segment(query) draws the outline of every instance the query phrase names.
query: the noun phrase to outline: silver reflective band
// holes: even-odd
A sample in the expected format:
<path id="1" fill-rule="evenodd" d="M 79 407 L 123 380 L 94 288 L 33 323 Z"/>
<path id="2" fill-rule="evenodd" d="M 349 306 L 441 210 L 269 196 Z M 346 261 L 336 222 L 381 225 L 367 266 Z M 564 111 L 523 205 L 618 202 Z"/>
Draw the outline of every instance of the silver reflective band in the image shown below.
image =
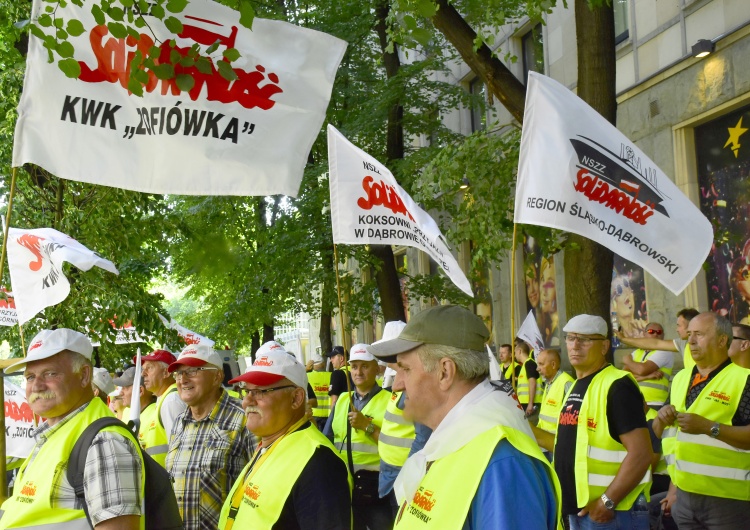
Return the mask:
<path id="1" fill-rule="evenodd" d="M 389 411 L 385 411 L 384 419 L 396 424 L 403 425 L 409 425 L 413 423 L 409 421 L 402 416 L 397 415 Z"/>
<path id="2" fill-rule="evenodd" d="M 642 381 L 638 383 L 639 386 L 644 387 L 653 388 L 659 390 L 667 390 L 669 385 L 665 384 L 661 384 L 646 382 Z"/>
<path id="3" fill-rule="evenodd" d="M 168 447 L 167 443 L 162 445 L 154 446 L 146 448 L 145 452 L 150 455 L 166 453 L 168 451 Z"/>
<path id="4" fill-rule="evenodd" d="M 406 448 L 410 448 L 413 442 L 413 439 L 395 437 L 388 435 L 382 433 L 382 430 L 378 440 L 383 443 L 388 445 Z"/>
<path id="5" fill-rule="evenodd" d="M 627 451 L 617 451 L 607 450 L 590 446 L 588 448 L 588 456 L 594 459 L 601 461 L 613 463 L 621 463 L 624 459 L 627 454 Z"/>
<path id="6" fill-rule="evenodd" d="M 614 475 L 605 475 L 589 473 L 588 478 L 588 483 L 593 486 L 607 487 L 611 484 L 615 477 Z M 651 481 L 651 472 L 649 469 L 639 483 L 639 484 L 643 484 L 647 483 Z"/>
<path id="7" fill-rule="evenodd" d="M 719 440 L 703 434 L 689 434 L 679 431 L 677 434 L 677 440 L 681 442 L 692 443 L 698 445 L 713 447 L 733 451 L 739 453 L 750 453 L 750 450 L 744 450 L 737 448 Z"/>
<path id="8" fill-rule="evenodd" d="M 693 474 L 708 476 L 716 478 L 727 479 L 742 481 L 746 481 L 750 480 L 750 471 L 733 468 L 688 462 L 683 460 L 676 460 L 675 465 L 677 470 Z"/>
<path id="9" fill-rule="evenodd" d="M 373 454 L 377 454 L 377 445 L 373 445 L 361 443 L 352 443 L 351 448 L 353 452 L 359 452 Z"/>

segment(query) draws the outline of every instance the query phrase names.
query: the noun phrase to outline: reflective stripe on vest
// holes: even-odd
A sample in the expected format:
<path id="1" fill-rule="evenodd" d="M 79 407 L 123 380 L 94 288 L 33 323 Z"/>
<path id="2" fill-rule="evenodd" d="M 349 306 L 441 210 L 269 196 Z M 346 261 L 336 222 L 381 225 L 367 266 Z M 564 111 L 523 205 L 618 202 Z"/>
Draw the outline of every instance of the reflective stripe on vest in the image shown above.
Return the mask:
<path id="1" fill-rule="evenodd" d="M 592 380 L 584 396 L 579 413 L 576 438 L 575 465 L 576 498 L 578 506 L 586 506 L 591 500 L 599 498 L 615 478 L 627 453 L 625 447 L 610 437 L 606 410 L 607 406 L 607 395 L 612 383 L 624 377 L 629 377 L 635 384 L 635 379 L 628 373 L 609 365 L 600 371 Z M 642 491 L 648 497 L 651 481 L 651 473 L 649 469 L 636 487 L 616 505 L 616 510 L 629 510 Z"/>
<path id="2" fill-rule="evenodd" d="M 312 371 L 308 373 L 308 381 L 312 388 L 315 394 L 318 406 L 313 408 L 313 416 L 326 418 L 330 415 L 331 401 L 328 393 L 330 386 L 331 372 Z"/>
<path id="3" fill-rule="evenodd" d="M 739 449 L 705 434 L 686 434 L 675 425 L 664 430 L 661 438 L 671 480 L 682 490 L 702 494 L 709 492 L 713 496 L 738 500 L 750 501 L 750 451 Z M 696 414 L 723 425 L 730 425 L 739 405 L 750 371 L 730 363 L 711 379 L 702 390 L 690 407 L 685 407 L 686 398 L 693 370 L 683 370 L 676 375 L 673 383 L 670 400 L 678 412 Z"/>
<path id="4" fill-rule="evenodd" d="M 659 369 L 665 376 L 657 380 L 653 380 L 637 381 L 646 402 L 650 405 L 662 405 L 667 401 L 669 389 L 669 383 L 672 373 L 672 368 L 660 367 Z M 644 363 L 650 359 L 657 350 L 651 350 L 647 352 L 642 349 L 637 349 L 632 354 L 633 360 L 639 363 Z"/>
<path id="5" fill-rule="evenodd" d="M 403 412 L 397 405 L 402 396 L 402 392 L 392 394 L 386 408 L 379 437 L 378 446 L 378 450 L 381 460 L 388 464 L 397 467 L 402 467 L 407 459 L 410 450 L 415 438 L 415 431 L 414 424 L 403 417 Z"/>
<path id="6" fill-rule="evenodd" d="M 457 451 L 437 460 L 431 465 L 410 502 L 404 502 L 398 512 L 394 530 L 407 530 L 432 528 L 437 530 L 462 528 L 467 518 L 472 501 L 475 496 L 483 475 L 497 445 L 501 440 L 506 439 L 517 449 L 525 454 L 542 462 L 554 487 L 557 503 L 557 521 L 561 521 L 560 488 L 556 475 L 534 440 L 522 431 L 503 425 L 499 425 L 479 435 Z M 457 487 L 456 477 L 460 477 L 460 487 Z"/>
<path id="7" fill-rule="evenodd" d="M 176 384 L 171 384 L 162 395 L 157 398 L 156 404 L 156 408 L 149 424 L 141 423 L 142 437 L 139 433 L 139 439 L 148 454 L 163 467 L 166 467 L 166 458 L 168 447 L 168 436 L 164 427 L 162 424 L 160 415 L 162 405 L 167 396 L 173 392 L 177 392 Z"/>
<path id="8" fill-rule="evenodd" d="M 378 454 L 378 443 L 363 431 L 352 428 L 351 434 L 352 459 L 354 466 L 354 472 L 361 470 L 379 471 L 380 458 Z M 348 393 L 342 393 L 336 403 L 332 425 L 334 436 L 334 444 L 346 462 L 347 460 L 347 448 L 346 437 L 350 398 Z M 373 424 L 382 429 L 383 416 L 390 397 L 390 392 L 381 390 L 373 397 L 361 411 L 365 415 L 373 418 Z"/>
<path id="9" fill-rule="evenodd" d="M 285 436 L 279 440 L 278 445 L 252 476 L 248 478 L 249 462 L 232 487 L 222 508 L 219 521 L 218 528 L 223 529 L 226 525 L 232 499 L 237 488 L 244 488 L 245 492 L 234 520 L 234 529 L 272 529 L 278 520 L 295 483 L 317 448 L 323 446 L 338 454 L 329 440 L 316 429 L 310 426 Z M 298 514 L 300 521 L 304 521 L 305 514 Z M 351 492 L 351 479 L 349 475 L 349 487 Z"/>
<path id="10" fill-rule="evenodd" d="M 569 374 L 561 370 L 556 375 L 551 384 L 545 386 L 543 393 L 543 400 L 541 405 L 537 427 L 547 432 L 554 434 L 556 431 L 560 413 L 565 402 L 566 386 L 569 382 L 571 384 L 575 381 Z"/>
<path id="11" fill-rule="evenodd" d="M 527 372 L 527 363 L 533 359 L 529 358 L 523 363 L 517 381 L 517 395 L 518 399 L 521 404 L 529 404 L 529 384 Z M 536 403 L 541 403 L 543 396 L 543 390 L 541 382 L 538 378 L 536 384 L 535 394 L 533 402 Z"/>
<path id="12" fill-rule="evenodd" d="M 38 451 L 30 465 L 25 460 L 16 478 L 13 495 L 2 504 L 3 515 L 0 521 L 0 529 L 5 530 L 11 528 L 68 530 L 91 529 L 83 509 L 64 508 L 57 505 L 53 506 L 52 498 L 54 485 L 66 484 L 69 491 L 73 491 L 68 483 L 64 471 L 75 443 L 86 428 L 97 419 L 113 415 L 102 400 L 95 398 L 81 411 L 71 418 L 48 438 Z M 134 445 L 138 443 L 132 435 L 124 429 L 116 427 L 108 427 L 101 430 L 121 434 L 131 440 Z M 144 498 L 145 477 L 141 473 L 141 502 Z M 145 519 L 140 516 L 140 528 L 144 529 Z M 55 473 L 60 473 L 57 484 L 55 480 Z"/>

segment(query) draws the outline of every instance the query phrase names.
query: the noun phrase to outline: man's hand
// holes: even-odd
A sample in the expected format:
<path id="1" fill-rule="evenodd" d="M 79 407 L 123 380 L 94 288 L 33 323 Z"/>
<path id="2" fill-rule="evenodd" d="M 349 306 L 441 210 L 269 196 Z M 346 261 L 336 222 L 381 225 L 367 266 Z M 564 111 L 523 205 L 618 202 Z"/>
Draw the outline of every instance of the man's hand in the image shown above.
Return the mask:
<path id="1" fill-rule="evenodd" d="M 635 375 L 635 377 L 636 381 L 651 380 L 656 380 L 660 379 L 664 377 L 664 373 L 659 370 L 655 371 L 645 375 Z"/>
<path id="2" fill-rule="evenodd" d="M 364 415 L 359 411 L 348 412 L 349 421 L 353 429 L 360 430 L 364 430 L 368 426 L 371 421 L 371 419 Z"/>
<path id="3" fill-rule="evenodd" d="M 605 507 L 601 498 L 597 498 L 589 503 L 585 508 L 580 511 L 577 515 L 582 517 L 588 514 L 591 520 L 598 523 L 605 523 L 613 520 L 615 515 L 614 511 L 609 510 Z"/>
<path id="4" fill-rule="evenodd" d="M 678 413 L 676 419 L 677 423 L 681 431 L 688 434 L 709 434 L 711 428 L 715 422 L 714 422 L 696 414 L 684 413 Z"/>
<path id="5" fill-rule="evenodd" d="M 665 498 L 660 501 L 662 511 L 665 516 L 671 516 L 671 510 L 676 501 L 676 486 L 670 482 L 669 490 Z"/>
<path id="6" fill-rule="evenodd" d="M 529 417 L 533 415 L 534 413 L 534 403 L 529 403 L 526 408 L 525 413 L 526 411 L 526 416 Z"/>
<path id="7" fill-rule="evenodd" d="M 677 418 L 677 410 L 673 405 L 669 404 L 664 406 L 658 411 L 657 415 L 652 424 L 652 428 L 655 434 L 658 438 L 662 438 L 662 436 L 664 429 L 674 424 Z"/>

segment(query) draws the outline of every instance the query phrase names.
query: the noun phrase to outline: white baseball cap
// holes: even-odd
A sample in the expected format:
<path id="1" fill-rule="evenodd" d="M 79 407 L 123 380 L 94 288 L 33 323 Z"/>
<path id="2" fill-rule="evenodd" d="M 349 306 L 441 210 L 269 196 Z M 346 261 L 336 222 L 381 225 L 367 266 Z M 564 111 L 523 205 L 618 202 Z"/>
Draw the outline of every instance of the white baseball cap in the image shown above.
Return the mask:
<path id="1" fill-rule="evenodd" d="M 80 354 L 90 361 L 92 356 L 93 348 L 92 344 L 87 336 L 79 332 L 65 328 L 61 328 L 54 330 L 44 330 L 38 333 L 31 341 L 25 358 L 21 359 L 5 368 L 4 372 L 8 374 L 18 372 L 24 369 L 27 363 L 36 361 L 46 359 L 66 350 L 75 352 Z"/>
<path id="2" fill-rule="evenodd" d="M 367 350 L 368 346 L 367 344 L 360 343 L 352 346 L 350 350 L 349 359 L 350 362 L 355 361 L 377 361 L 376 357 L 374 356 Z"/>
<path id="3" fill-rule="evenodd" d="M 295 356 L 291 355 L 276 342 L 279 347 L 267 348 L 262 353 L 263 347 L 271 343 L 265 343 L 256 353 L 256 360 L 245 373 L 229 381 L 230 385 L 240 382 L 250 383 L 259 386 L 269 386 L 285 378 L 297 386 L 306 389 L 308 385 L 308 380 L 305 366 L 298 361 Z"/>
<path id="4" fill-rule="evenodd" d="M 93 384 L 97 387 L 103 392 L 108 395 L 115 391 L 116 387 L 111 376 L 107 370 L 103 368 L 94 367 Z"/>
<path id="5" fill-rule="evenodd" d="M 221 357 L 212 347 L 205 344 L 190 345 L 183 349 L 176 361 L 169 365 L 168 370 L 170 373 L 175 371 L 181 365 L 196 367 L 204 366 L 206 364 L 210 364 L 219 368 L 223 368 L 223 362 Z"/>

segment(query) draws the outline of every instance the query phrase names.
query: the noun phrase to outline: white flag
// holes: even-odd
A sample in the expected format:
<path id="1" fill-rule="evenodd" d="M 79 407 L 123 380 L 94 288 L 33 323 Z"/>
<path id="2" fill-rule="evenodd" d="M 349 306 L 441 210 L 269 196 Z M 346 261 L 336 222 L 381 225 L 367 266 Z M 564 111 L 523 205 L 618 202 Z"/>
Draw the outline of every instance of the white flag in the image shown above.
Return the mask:
<path id="1" fill-rule="evenodd" d="M 15 326 L 18 322 L 18 318 L 14 298 L 12 292 L 7 291 L 5 288 L 1 288 L 7 297 L 7 299 L 0 296 L 0 325 L 5 326 Z"/>
<path id="2" fill-rule="evenodd" d="M 24 390 L 6 379 L 4 383 L 4 397 L 6 441 L 6 457 L 27 458 L 35 444 L 33 433 L 35 429 L 34 415 L 26 400 Z"/>
<path id="3" fill-rule="evenodd" d="M 140 430 L 140 414 L 141 410 L 140 397 L 140 391 L 142 376 L 142 367 L 141 352 L 140 348 L 137 348 L 137 354 L 135 358 L 135 371 L 133 383 L 133 389 L 138 389 L 138 391 L 131 393 L 131 401 L 129 405 L 130 409 L 130 416 L 129 420 L 138 426 L 138 430 Z"/>
<path id="4" fill-rule="evenodd" d="M 347 43 L 327 34 L 275 20 L 254 19 L 252 31 L 240 25 L 238 12 L 211 0 L 191 0 L 182 13 L 172 15 L 181 21 L 183 29 L 178 36 L 167 29 L 161 20 L 146 14 L 140 40 L 113 37 L 105 25 L 97 25 L 90 11 L 90 1 L 79 7 L 68 1 L 67 7 L 55 6 L 57 19 L 82 21 L 85 33 L 71 38 L 82 72 L 79 79 L 66 78 L 55 63 L 48 63 L 48 52 L 38 37 L 31 36 L 13 154 L 14 167 L 32 161 L 62 178 L 150 193 L 198 195 L 260 195 L 283 194 L 296 197 L 310 149 L 319 132 L 329 101 L 335 75 Z M 210 73 L 203 73 L 195 66 L 175 66 L 176 75 L 192 75 L 196 81 L 190 92 L 181 92 L 174 79 L 159 81 L 152 72 L 142 98 L 128 92 L 129 60 L 136 52 L 147 54 L 152 47 L 160 47 L 163 58 L 175 54 L 187 56 L 192 45 L 199 44 L 205 49 L 215 43 L 220 45 L 211 56 Z M 230 65 L 238 79 L 229 82 L 217 72 L 227 50 L 238 50 L 242 56 Z M 36 19 L 48 3 L 34 0 L 32 18 Z"/>
<path id="5" fill-rule="evenodd" d="M 113 263 L 101 257 L 72 238 L 54 229 L 46 228 L 28 230 L 9 228 L 7 250 L 9 269 L 19 324 L 24 324 L 45 308 L 63 302 L 70 292 L 70 284 L 62 272 L 62 263 L 66 261 L 85 271 L 97 266 L 115 274 L 119 274 Z"/>
<path id="6" fill-rule="evenodd" d="M 502 379 L 502 372 L 498 362 L 489 345 L 486 343 L 486 347 L 489 358 L 490 380 L 496 380 L 498 381 Z"/>
<path id="7" fill-rule="evenodd" d="M 355 244 L 404 245 L 420 249 L 431 256 L 460 290 L 472 297 L 473 293 L 469 282 L 442 238 L 442 234 L 434 220 L 418 206 L 398 184 L 389 170 L 374 158 L 355 146 L 332 126 L 328 124 L 328 147 L 330 176 L 331 214 L 334 243 Z"/>
<path id="8" fill-rule="evenodd" d="M 545 346 L 544 342 L 535 317 L 532 311 L 530 311 L 518 331 L 517 336 L 530 344 L 537 354 L 543 350 Z"/>
<path id="9" fill-rule="evenodd" d="M 673 293 L 679 294 L 697 274 L 709 252 L 714 239 L 711 224 L 701 212 L 645 154 L 605 119 L 565 87 L 550 78 L 530 72 L 521 143 L 515 206 L 515 222 L 551 227 L 576 233 L 593 240 L 644 268 Z"/>
<path id="10" fill-rule="evenodd" d="M 172 319 L 168 321 L 166 317 L 159 315 L 159 317 L 163 323 L 167 328 L 176 330 L 178 334 L 184 341 L 186 346 L 190 345 L 203 344 L 212 347 L 216 344 L 214 341 L 202 335 L 192 331 L 184 327 Z"/>

